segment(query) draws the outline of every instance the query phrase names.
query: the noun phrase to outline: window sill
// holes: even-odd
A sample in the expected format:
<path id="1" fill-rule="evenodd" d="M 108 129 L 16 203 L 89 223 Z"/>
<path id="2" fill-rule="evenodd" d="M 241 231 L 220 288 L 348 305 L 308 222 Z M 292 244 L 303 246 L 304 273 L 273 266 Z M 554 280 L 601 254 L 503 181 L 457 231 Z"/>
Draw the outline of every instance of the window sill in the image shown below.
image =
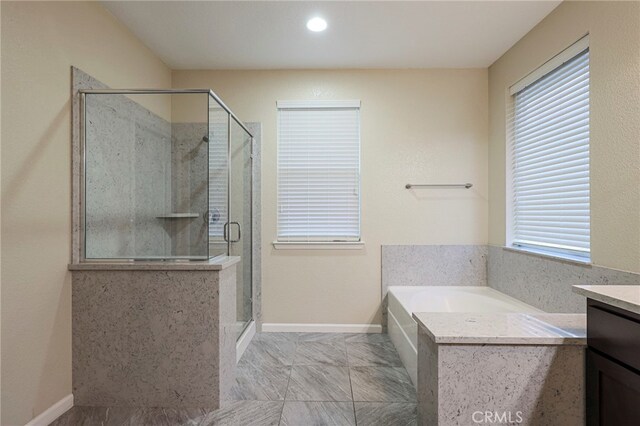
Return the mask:
<path id="1" fill-rule="evenodd" d="M 342 242 L 288 242 L 274 241 L 272 244 L 275 249 L 280 250 L 359 250 L 364 248 L 364 241 Z"/>
<path id="2" fill-rule="evenodd" d="M 511 246 L 503 246 L 502 249 L 509 251 L 526 254 L 539 257 L 577 265 L 586 266 L 591 266 L 592 262 L 588 259 L 583 258 L 569 254 L 555 253 L 550 252 L 527 247 Z"/>

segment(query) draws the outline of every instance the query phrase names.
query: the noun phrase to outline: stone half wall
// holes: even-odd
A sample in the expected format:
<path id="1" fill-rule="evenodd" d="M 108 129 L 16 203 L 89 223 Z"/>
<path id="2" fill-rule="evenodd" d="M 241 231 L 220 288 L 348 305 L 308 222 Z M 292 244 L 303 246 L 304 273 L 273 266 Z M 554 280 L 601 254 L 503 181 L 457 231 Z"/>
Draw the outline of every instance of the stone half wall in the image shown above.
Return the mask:
<path id="1" fill-rule="evenodd" d="M 126 406 L 149 407 L 209 407 L 214 409 L 226 398 L 235 379 L 236 350 L 235 297 L 235 265 L 219 270 L 74 270 L 72 274 L 73 392 L 76 406 Z"/>
<path id="2" fill-rule="evenodd" d="M 576 285 L 640 285 L 640 274 L 631 273 L 598 266 L 582 264 L 494 246 L 478 245 L 382 245 L 382 279 L 383 325 L 386 325 L 386 294 L 389 286 L 488 286 L 508 295 L 547 312 L 562 313 L 585 313 L 586 305 L 584 297 L 573 293 L 571 286 Z"/>

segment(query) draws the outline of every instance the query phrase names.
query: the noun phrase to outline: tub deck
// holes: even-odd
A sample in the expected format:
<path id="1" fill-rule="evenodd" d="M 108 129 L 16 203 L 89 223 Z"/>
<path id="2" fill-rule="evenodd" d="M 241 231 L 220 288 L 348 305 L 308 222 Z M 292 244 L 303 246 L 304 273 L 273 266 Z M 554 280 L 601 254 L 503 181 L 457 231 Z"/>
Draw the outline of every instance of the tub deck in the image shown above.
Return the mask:
<path id="1" fill-rule="evenodd" d="M 539 314 L 544 312 L 534 307 L 486 286 L 391 286 L 388 290 L 388 332 L 413 382 L 417 387 L 417 369 L 418 327 L 413 315 L 417 313 L 442 313 L 446 312 L 471 313 L 524 313 Z"/>

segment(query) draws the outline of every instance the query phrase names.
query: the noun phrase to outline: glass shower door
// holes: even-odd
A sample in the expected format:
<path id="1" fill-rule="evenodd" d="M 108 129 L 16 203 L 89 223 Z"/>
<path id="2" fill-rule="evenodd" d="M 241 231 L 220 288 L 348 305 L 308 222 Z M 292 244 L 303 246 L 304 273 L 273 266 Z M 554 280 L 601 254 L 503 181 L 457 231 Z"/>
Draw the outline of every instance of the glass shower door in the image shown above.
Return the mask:
<path id="1" fill-rule="evenodd" d="M 231 117 L 230 124 L 230 188 L 229 211 L 230 217 L 225 234 L 229 243 L 229 256 L 240 256 L 241 260 L 237 267 L 237 280 L 236 284 L 237 296 L 237 324 L 239 337 L 252 320 L 252 183 L 252 137 Z"/>
<path id="2" fill-rule="evenodd" d="M 229 189 L 228 185 L 229 173 L 228 155 L 229 143 L 229 126 L 230 114 L 219 105 L 214 99 L 210 97 L 209 112 L 208 151 L 209 171 L 209 209 L 207 213 L 209 229 L 209 257 L 226 256 L 228 252 L 228 243 L 225 238 L 225 234 L 228 218 Z"/>

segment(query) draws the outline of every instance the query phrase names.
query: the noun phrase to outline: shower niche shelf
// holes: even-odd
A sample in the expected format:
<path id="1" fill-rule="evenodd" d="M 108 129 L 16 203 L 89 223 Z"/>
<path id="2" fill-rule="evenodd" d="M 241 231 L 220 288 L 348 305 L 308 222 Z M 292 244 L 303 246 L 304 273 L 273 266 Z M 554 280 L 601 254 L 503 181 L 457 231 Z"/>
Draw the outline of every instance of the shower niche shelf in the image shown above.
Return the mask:
<path id="1" fill-rule="evenodd" d="M 164 214 L 157 216 L 156 217 L 156 218 L 161 219 L 177 219 L 196 218 L 200 216 L 200 215 L 196 213 L 167 213 L 169 214 Z"/>

